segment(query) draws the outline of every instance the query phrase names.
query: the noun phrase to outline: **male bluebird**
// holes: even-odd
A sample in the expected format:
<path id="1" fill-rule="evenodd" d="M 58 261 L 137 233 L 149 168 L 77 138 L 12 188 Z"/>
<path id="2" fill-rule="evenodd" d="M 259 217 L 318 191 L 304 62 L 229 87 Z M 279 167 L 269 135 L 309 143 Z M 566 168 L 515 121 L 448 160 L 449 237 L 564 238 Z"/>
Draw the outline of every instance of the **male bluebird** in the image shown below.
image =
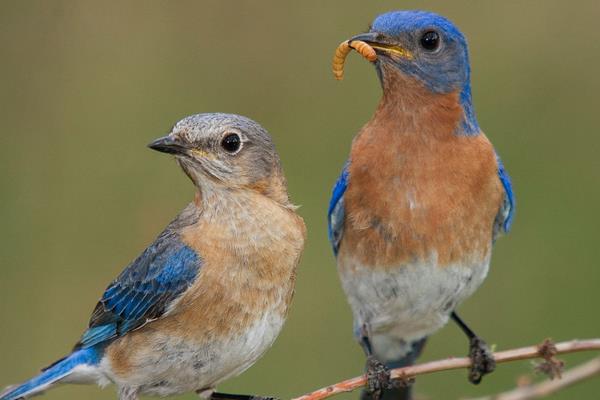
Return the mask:
<path id="1" fill-rule="evenodd" d="M 141 394 L 163 396 L 195 391 L 203 397 L 218 399 L 249 399 L 254 396 L 230 395 L 214 392 L 217 384 L 246 370 L 270 347 L 282 328 L 294 290 L 296 267 L 305 241 L 305 226 L 288 197 L 286 181 L 271 138 L 259 124 L 245 117 L 227 114 L 197 114 L 179 121 L 168 135 L 150 143 L 149 148 L 172 155 L 197 188 L 194 200 L 166 228 L 151 245 L 110 284 L 93 311 L 89 326 L 71 354 L 48 367 L 38 376 L 19 386 L 9 388 L 0 396 L 0 400 L 12 400 L 34 396 L 58 383 L 94 383 L 105 385 L 111 382 L 117 384 L 120 400 L 135 400 Z"/>
<path id="2" fill-rule="evenodd" d="M 334 188 L 328 212 L 329 235 L 337 261 L 341 281 L 354 315 L 355 333 L 367 356 L 369 392 L 363 394 L 390 399 L 407 399 L 411 397 L 410 388 L 395 388 L 389 382 L 389 369 L 412 364 L 421 351 L 426 338 L 446 324 L 451 316 L 470 338 L 470 355 L 474 362 L 469 379 L 478 384 L 483 374 L 493 371 L 495 364 L 486 345 L 459 318 L 453 310 L 476 290 L 487 274 L 494 240 L 500 232 L 509 230 L 514 210 L 514 199 L 509 178 L 491 144 L 479 128 L 471 102 L 470 75 L 467 46 L 464 36 L 450 21 L 436 14 L 420 11 L 397 11 L 379 15 L 368 32 L 349 39 L 365 42 L 375 50 L 377 57 L 374 63 L 384 93 L 373 117 L 353 140 L 349 158 Z"/>

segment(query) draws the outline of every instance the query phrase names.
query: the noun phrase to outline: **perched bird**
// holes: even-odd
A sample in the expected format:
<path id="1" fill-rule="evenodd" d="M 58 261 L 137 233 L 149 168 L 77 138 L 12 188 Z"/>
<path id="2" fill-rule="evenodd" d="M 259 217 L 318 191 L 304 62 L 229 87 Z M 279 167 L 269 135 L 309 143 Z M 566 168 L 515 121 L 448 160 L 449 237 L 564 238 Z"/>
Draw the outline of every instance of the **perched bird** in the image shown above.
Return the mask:
<path id="1" fill-rule="evenodd" d="M 14 400 L 33 396 L 59 383 L 79 383 L 116 384 L 120 400 L 135 400 L 141 395 L 165 396 L 194 391 L 204 397 L 239 400 L 255 397 L 214 393 L 217 384 L 244 371 L 260 358 L 275 340 L 283 326 L 294 290 L 296 268 L 305 241 L 305 225 L 289 201 L 286 183 L 277 153 L 269 135 L 259 124 L 242 116 L 227 114 L 197 114 L 179 121 L 168 135 L 152 142 L 148 147 L 172 155 L 196 187 L 195 198 L 166 228 L 151 245 L 110 284 L 93 311 L 88 328 L 70 354 L 47 368 L 38 376 L 1 394 L 0 400 Z"/>
<path id="2" fill-rule="evenodd" d="M 368 54 L 362 43 L 367 43 L 377 54 L 372 59 L 384 93 L 373 116 L 353 140 L 349 158 L 334 188 L 328 212 L 329 235 L 337 261 L 340 278 L 354 315 L 356 337 L 366 353 L 369 388 L 363 395 L 388 399 L 409 399 L 410 387 L 400 387 L 389 382 L 389 369 L 412 364 L 421 351 L 427 337 L 445 325 L 451 316 L 470 338 L 470 355 L 474 361 L 469 380 L 478 384 L 483 374 L 493 371 L 495 364 L 485 343 L 464 324 L 454 311 L 459 304 L 473 293 L 486 277 L 490 261 L 492 245 L 498 234 L 509 230 L 513 218 L 514 200 L 510 180 L 492 145 L 480 130 L 472 105 L 467 45 L 464 36 L 449 20 L 433 13 L 421 11 L 396 11 L 381 15 L 375 19 L 368 33 L 356 35 L 347 42 L 351 48 L 353 41 L 361 42 L 361 53 Z M 344 47 L 333 67 L 346 53 Z"/>

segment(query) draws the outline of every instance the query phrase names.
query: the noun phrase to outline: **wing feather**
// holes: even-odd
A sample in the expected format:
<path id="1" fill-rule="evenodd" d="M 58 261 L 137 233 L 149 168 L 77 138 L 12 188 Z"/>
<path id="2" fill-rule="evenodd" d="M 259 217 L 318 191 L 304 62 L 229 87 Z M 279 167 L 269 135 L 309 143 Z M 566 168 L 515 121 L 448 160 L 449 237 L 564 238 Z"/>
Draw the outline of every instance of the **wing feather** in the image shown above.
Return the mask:
<path id="1" fill-rule="evenodd" d="M 142 326 L 149 321 L 161 317 L 172 303 L 195 281 L 202 263 L 195 251 L 183 243 L 175 230 L 167 229 L 164 233 L 118 276 L 107 288 L 92 314 L 88 328 L 75 348 L 88 348 L 114 339 Z"/>

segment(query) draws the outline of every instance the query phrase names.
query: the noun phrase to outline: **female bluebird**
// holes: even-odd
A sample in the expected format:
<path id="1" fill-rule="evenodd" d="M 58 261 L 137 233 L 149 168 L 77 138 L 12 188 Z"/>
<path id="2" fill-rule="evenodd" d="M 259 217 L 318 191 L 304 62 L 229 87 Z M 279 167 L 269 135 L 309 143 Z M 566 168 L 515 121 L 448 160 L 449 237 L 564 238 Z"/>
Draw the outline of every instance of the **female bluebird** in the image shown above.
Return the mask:
<path id="1" fill-rule="evenodd" d="M 254 396 L 228 395 L 214 392 L 217 384 L 246 370 L 271 346 L 282 328 L 294 290 L 296 267 L 305 241 L 305 226 L 288 197 L 286 183 L 277 153 L 267 132 L 255 122 L 242 116 L 226 114 L 198 114 L 178 121 L 170 134 L 151 143 L 149 148 L 172 155 L 197 188 L 195 198 L 140 256 L 127 267 L 108 287 L 93 311 L 88 328 L 70 354 L 47 368 L 38 376 L 19 386 L 9 388 L 0 396 L 0 400 L 14 400 L 33 396 L 59 383 L 96 383 L 102 386 L 112 382 L 118 386 L 119 400 L 135 400 L 140 395 L 166 396 L 194 391 L 202 396 L 217 399 L 248 399 Z"/>
<path id="2" fill-rule="evenodd" d="M 436 14 L 420 11 L 395 11 L 376 17 L 369 32 L 349 39 L 364 41 L 375 50 L 377 57 L 374 63 L 384 93 L 374 115 L 353 140 L 349 159 L 334 188 L 328 214 L 330 239 L 336 256 L 341 281 L 354 315 L 356 335 L 368 357 L 369 394 L 392 399 L 410 399 L 410 388 L 395 388 L 389 382 L 389 368 L 411 364 L 419 354 L 427 336 L 441 328 L 452 317 L 469 336 L 474 364 L 469 379 L 478 384 L 483 374 L 493 371 L 495 365 L 487 347 L 455 314 L 454 309 L 475 291 L 488 273 L 492 244 L 499 232 L 509 230 L 514 208 L 514 199 L 509 178 L 491 144 L 478 126 L 471 101 L 469 60 L 465 38 L 450 21 Z"/>

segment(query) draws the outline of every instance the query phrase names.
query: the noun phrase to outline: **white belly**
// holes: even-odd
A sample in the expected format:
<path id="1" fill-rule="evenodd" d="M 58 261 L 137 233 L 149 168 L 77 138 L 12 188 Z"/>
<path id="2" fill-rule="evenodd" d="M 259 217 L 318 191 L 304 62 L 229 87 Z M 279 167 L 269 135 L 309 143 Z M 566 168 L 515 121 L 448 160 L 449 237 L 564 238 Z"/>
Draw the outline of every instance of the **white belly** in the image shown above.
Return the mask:
<path id="1" fill-rule="evenodd" d="M 284 320 L 277 312 L 267 313 L 241 335 L 220 340 L 214 340 L 206 344 L 185 341 L 180 338 L 163 335 L 157 332 L 151 339 L 153 343 L 149 350 L 137 355 L 134 371 L 124 382 L 111 373 L 110 362 L 105 358 L 99 366 L 111 380 L 121 387 L 137 387 L 140 394 L 166 396 L 214 388 L 218 383 L 241 373 L 255 363 L 273 343 L 281 330 Z"/>
<path id="2" fill-rule="evenodd" d="M 453 265 L 440 267 L 433 261 L 412 264 L 386 269 L 366 267 L 348 257 L 343 258 L 344 265 L 339 268 L 341 281 L 354 315 L 355 325 L 358 329 L 365 324 L 369 327 L 375 354 L 383 361 L 394 361 L 406 354 L 411 342 L 432 334 L 446 324 L 452 311 L 481 285 L 488 271 L 490 256 L 488 255 L 481 262 L 474 265 Z"/>

